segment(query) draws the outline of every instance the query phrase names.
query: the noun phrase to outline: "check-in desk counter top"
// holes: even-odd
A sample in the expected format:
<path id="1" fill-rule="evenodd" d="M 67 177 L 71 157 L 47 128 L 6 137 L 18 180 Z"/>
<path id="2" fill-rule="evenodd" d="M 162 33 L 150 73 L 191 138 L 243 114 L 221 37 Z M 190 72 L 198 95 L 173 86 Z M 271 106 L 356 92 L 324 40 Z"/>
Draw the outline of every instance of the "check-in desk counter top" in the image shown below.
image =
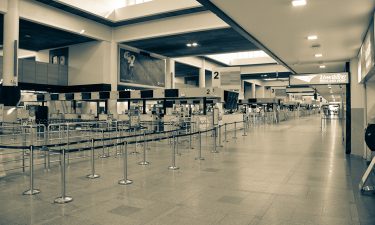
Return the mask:
<path id="1" fill-rule="evenodd" d="M 64 114 L 64 119 L 69 120 L 78 119 L 78 114 L 74 114 L 68 113 L 66 114 Z"/>
<path id="2" fill-rule="evenodd" d="M 60 120 L 64 119 L 63 114 L 59 113 L 53 113 L 51 114 L 50 114 L 49 118 L 52 119 L 56 119 Z"/>
<path id="3" fill-rule="evenodd" d="M 118 120 L 121 121 L 129 121 L 129 115 L 127 114 L 119 114 L 118 116 Z"/>

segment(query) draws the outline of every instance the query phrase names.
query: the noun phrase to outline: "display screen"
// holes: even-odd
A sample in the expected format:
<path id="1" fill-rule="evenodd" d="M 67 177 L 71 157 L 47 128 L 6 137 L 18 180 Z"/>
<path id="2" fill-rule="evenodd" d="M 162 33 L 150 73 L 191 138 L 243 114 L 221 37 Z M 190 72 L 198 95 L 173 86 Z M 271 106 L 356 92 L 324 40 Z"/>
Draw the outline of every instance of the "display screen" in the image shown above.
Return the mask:
<path id="1" fill-rule="evenodd" d="M 141 93 L 141 98 L 153 98 L 153 90 L 142 90 Z"/>
<path id="2" fill-rule="evenodd" d="M 55 100 L 53 101 L 59 100 L 59 95 L 57 94 L 51 94 L 51 100 Z"/>
<path id="3" fill-rule="evenodd" d="M 119 52 L 119 58 L 120 70 L 119 68 L 120 76 L 120 82 L 121 82 L 161 87 L 165 87 L 165 60 L 153 57 L 146 53 L 138 53 L 121 48 Z"/>
<path id="4" fill-rule="evenodd" d="M 72 93 L 66 93 L 65 95 L 65 99 L 68 100 L 74 100 L 74 94 Z"/>
<path id="5" fill-rule="evenodd" d="M 44 101 L 45 99 L 44 94 L 38 94 L 37 97 L 37 101 Z"/>
<path id="6" fill-rule="evenodd" d="M 165 89 L 165 97 L 179 97 L 179 90 L 177 89 Z"/>
<path id="7" fill-rule="evenodd" d="M 129 99 L 130 97 L 130 91 L 119 91 L 119 98 L 122 99 Z"/>
<path id="8" fill-rule="evenodd" d="M 110 97 L 110 92 L 99 92 L 99 98 L 103 100 L 105 99 L 109 99 Z"/>
<path id="9" fill-rule="evenodd" d="M 227 109 L 235 109 L 237 108 L 237 104 L 239 95 L 239 93 L 227 91 L 224 91 L 224 102 L 225 100 L 224 108 Z"/>
<path id="10" fill-rule="evenodd" d="M 91 93 L 89 92 L 86 92 L 82 93 L 82 100 L 91 100 Z"/>

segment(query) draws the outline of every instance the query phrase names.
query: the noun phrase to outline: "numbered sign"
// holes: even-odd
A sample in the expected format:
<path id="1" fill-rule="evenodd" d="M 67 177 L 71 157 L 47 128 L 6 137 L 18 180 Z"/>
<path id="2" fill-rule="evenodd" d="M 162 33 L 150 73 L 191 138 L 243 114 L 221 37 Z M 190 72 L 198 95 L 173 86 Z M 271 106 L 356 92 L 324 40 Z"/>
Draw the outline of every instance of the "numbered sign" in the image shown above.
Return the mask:
<path id="1" fill-rule="evenodd" d="M 220 71 L 216 70 L 215 69 L 212 73 L 212 87 L 220 87 L 221 85 L 221 75 Z"/>

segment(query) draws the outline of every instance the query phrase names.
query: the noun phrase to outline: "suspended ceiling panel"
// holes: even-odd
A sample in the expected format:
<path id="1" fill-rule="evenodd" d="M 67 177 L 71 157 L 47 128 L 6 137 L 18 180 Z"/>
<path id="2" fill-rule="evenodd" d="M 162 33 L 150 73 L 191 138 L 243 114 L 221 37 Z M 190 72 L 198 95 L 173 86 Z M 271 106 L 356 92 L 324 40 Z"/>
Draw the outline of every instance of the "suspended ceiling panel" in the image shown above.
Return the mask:
<path id="1" fill-rule="evenodd" d="M 259 1 L 237 0 L 227 1 L 229 0 L 198 0 L 201 4 L 205 5 L 205 2 L 211 2 L 232 19 L 245 30 L 257 39 L 298 73 L 310 73 L 314 72 L 311 63 L 316 63 L 335 62 L 342 65 L 326 69 L 327 71 L 336 72 L 342 71 L 346 61 L 357 56 L 363 38 L 373 13 L 375 5 L 375 1 L 371 0 L 307 0 L 307 5 L 304 7 L 292 7 L 291 0 L 265 0 Z M 314 41 L 307 41 L 307 35 L 318 35 L 318 40 Z M 313 57 L 317 53 L 322 53 L 324 57 L 318 58 Z M 318 45 L 321 47 L 313 48 L 312 45 Z"/>
<path id="2" fill-rule="evenodd" d="M 139 49 L 169 57 L 198 56 L 213 54 L 253 50 L 259 50 L 256 46 L 244 38 L 231 28 L 226 28 L 224 29 L 219 29 L 195 32 L 159 37 L 127 42 L 123 42 L 122 44 L 128 45 Z M 194 42 L 198 43 L 198 47 L 187 47 L 186 44 Z"/>

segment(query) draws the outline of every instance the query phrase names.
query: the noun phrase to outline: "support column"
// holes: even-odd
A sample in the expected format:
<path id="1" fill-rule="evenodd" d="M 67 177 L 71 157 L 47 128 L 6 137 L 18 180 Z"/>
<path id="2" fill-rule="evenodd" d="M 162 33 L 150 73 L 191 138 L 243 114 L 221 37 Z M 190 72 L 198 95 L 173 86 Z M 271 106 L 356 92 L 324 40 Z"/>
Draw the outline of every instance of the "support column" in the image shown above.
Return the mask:
<path id="1" fill-rule="evenodd" d="M 251 86 L 251 93 L 252 91 L 251 96 L 252 98 L 256 98 L 257 97 L 256 94 L 256 84 L 252 83 Z"/>
<path id="2" fill-rule="evenodd" d="M 173 59 L 169 59 L 169 57 L 166 61 L 166 67 L 165 84 L 165 88 L 169 89 L 171 88 L 175 88 L 175 61 Z"/>
<path id="3" fill-rule="evenodd" d="M 4 118 L 3 118 L 5 122 L 15 122 L 17 118 L 17 110 L 14 109 L 20 99 L 20 91 L 18 87 L 18 65 L 19 25 L 19 0 L 8 0 L 8 8 L 7 12 L 4 16 L 3 56 L 3 86 L 1 89 L 0 103 L 4 105 Z"/>
<path id="4" fill-rule="evenodd" d="M 366 126 L 365 117 L 365 90 L 363 84 L 358 83 L 358 60 L 353 58 L 350 62 L 350 71 L 351 81 L 350 85 L 351 93 L 350 97 L 351 101 L 351 112 L 352 110 L 351 117 L 351 148 L 352 154 L 366 158 L 366 151 L 366 146 L 364 140 L 364 134 L 365 136 L 364 130 Z M 343 88 L 345 87 L 343 84 Z"/>
<path id="5" fill-rule="evenodd" d="M 206 77 L 205 63 L 205 59 L 203 59 L 202 62 L 202 66 L 199 70 L 199 87 L 201 88 L 205 88 L 206 86 L 206 79 L 205 75 Z"/>

